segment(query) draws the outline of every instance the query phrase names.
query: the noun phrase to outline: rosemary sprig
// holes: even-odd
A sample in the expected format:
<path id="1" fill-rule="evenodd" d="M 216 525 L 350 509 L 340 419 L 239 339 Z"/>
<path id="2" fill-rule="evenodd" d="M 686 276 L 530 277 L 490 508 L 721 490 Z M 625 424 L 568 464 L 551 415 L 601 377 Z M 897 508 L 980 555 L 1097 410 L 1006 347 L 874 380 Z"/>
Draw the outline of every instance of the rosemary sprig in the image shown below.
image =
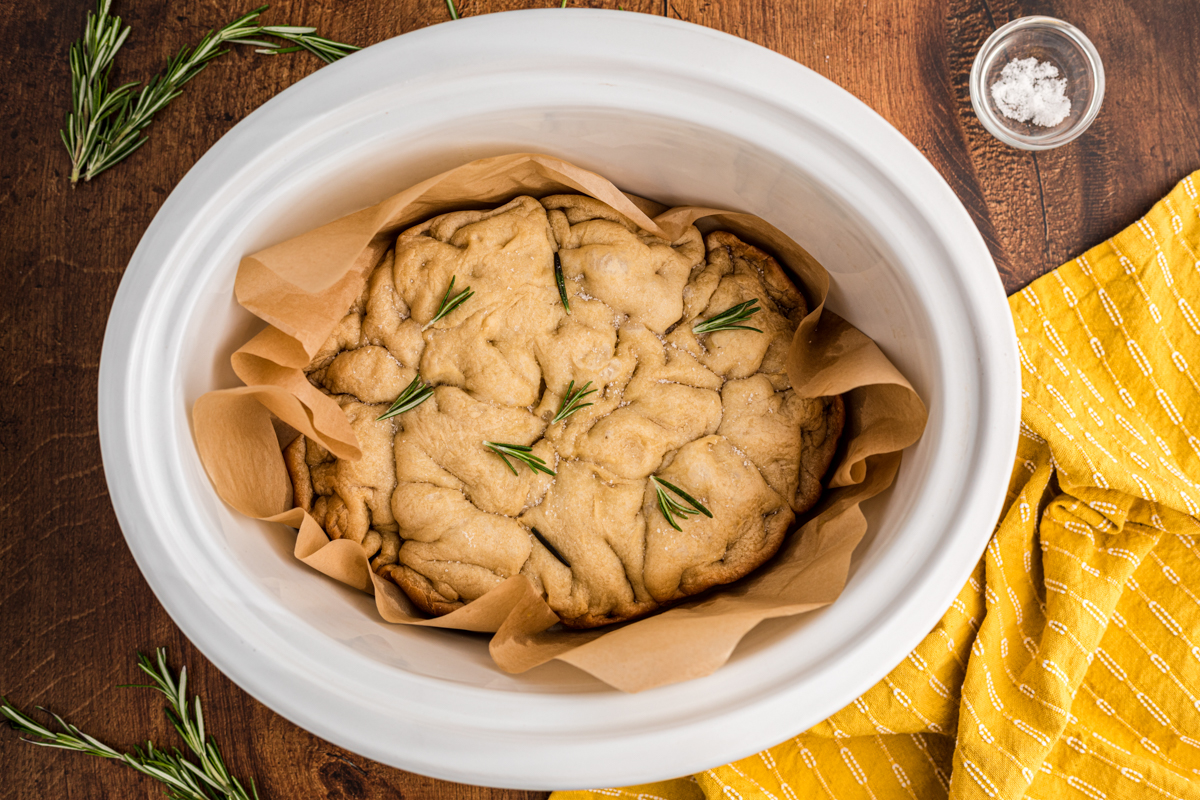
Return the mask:
<path id="1" fill-rule="evenodd" d="M 508 458 L 511 457 L 526 464 L 533 470 L 553 476 L 557 474 L 546 465 L 544 460 L 533 454 L 531 446 L 497 443 L 485 441 L 484 445 L 500 456 L 506 465 L 514 475 L 519 474 Z"/>
<path id="2" fill-rule="evenodd" d="M 149 740 L 144 748 L 136 747 L 129 753 L 122 753 L 82 731 L 55 714 L 50 714 L 62 730 L 58 732 L 50 730 L 0 697 L 0 712 L 12 727 L 27 737 L 24 741 L 40 746 L 69 750 L 118 761 L 165 784 L 170 800 L 258 800 L 256 786 L 251 779 L 249 792 L 229 771 L 213 738 L 206 736 L 200 698 L 193 697 L 193 714 L 188 714 L 187 681 L 186 667 L 181 669 L 177 680 L 167 665 L 165 648 L 158 648 L 155 662 L 143 654 L 138 654 L 139 668 L 151 677 L 153 683 L 143 688 L 153 688 L 168 698 L 167 716 L 198 762 L 188 761 L 176 747 L 169 752 L 158 749 Z"/>
<path id="3" fill-rule="evenodd" d="M 312 27 L 260 25 L 258 20 L 267 5 L 248 12 L 222 28 L 209 31 L 195 48 L 184 47 L 169 61 L 165 70 L 135 92 L 138 83 L 127 83 L 109 91 L 107 83 L 114 59 L 131 30 L 110 13 L 112 0 L 98 0 L 95 14 L 89 13 L 83 38 L 72 45 L 69 56 L 72 85 L 72 109 L 60 134 L 72 161 L 71 182 L 89 181 L 131 155 L 148 140 L 143 133 L 160 111 L 181 94 L 183 86 L 200 74 L 209 62 L 228 51 L 220 48 L 227 44 L 254 45 L 259 53 L 274 54 L 307 50 L 329 63 L 360 48 L 316 36 Z M 291 43 L 288 47 L 256 37 L 267 36 Z"/>
<path id="4" fill-rule="evenodd" d="M 655 488 L 660 509 L 669 524 L 678 531 L 683 531 L 676 521 L 675 514 L 686 520 L 687 516 L 695 514 L 703 514 L 711 519 L 713 515 L 704 505 L 680 488 L 657 476 L 651 476 L 650 480 Z M 686 506 L 668 494 L 667 489 L 686 502 Z"/>
<path id="5" fill-rule="evenodd" d="M 556 282 L 561 301 L 567 313 L 571 313 L 570 307 L 565 285 L 565 281 L 559 254 L 555 252 L 553 261 Z"/>
<path id="6" fill-rule="evenodd" d="M 289 47 L 273 42 L 247 38 L 229 39 L 230 43 L 257 46 L 256 53 L 267 55 L 278 55 L 302 51 L 310 52 L 328 65 L 362 48 L 357 46 L 339 42 L 316 35 L 316 28 L 307 26 L 268 26 L 260 26 L 258 33 L 251 35 L 261 35 L 279 38 L 292 43 Z M 263 6 L 251 13 L 258 14 L 269 7 Z"/>
<path id="7" fill-rule="evenodd" d="M 452 276 L 450 283 L 435 315 L 421 330 L 427 329 L 467 301 L 474 293 L 469 286 L 461 292 L 451 297 L 455 282 L 457 276 Z"/>
<path id="8" fill-rule="evenodd" d="M 384 414 L 376 418 L 378 422 L 399 415 L 415 408 L 433 395 L 434 390 L 431 385 L 425 384 L 418 373 L 414 378 L 387 410 Z"/>
<path id="9" fill-rule="evenodd" d="M 72 161 L 71 183 L 77 183 L 87 154 L 96 144 L 107 119 L 127 102 L 127 97 L 135 84 L 125 84 L 110 92 L 107 87 L 113 60 L 130 33 L 130 27 L 122 24 L 121 18 L 109 15 L 112 0 L 98 0 L 96 12 L 88 14 L 83 38 L 73 43 L 69 50 L 69 62 L 72 78 L 72 110 L 68 113 L 65 126 L 59 133 Z"/>
<path id="10" fill-rule="evenodd" d="M 734 306 L 708 319 L 693 326 L 693 331 L 699 334 L 710 333 L 725 330 L 746 330 L 762 332 L 760 329 L 740 324 L 748 320 L 750 316 L 762 310 L 757 305 L 759 299 L 755 298 Z"/>
<path id="11" fill-rule="evenodd" d="M 572 380 L 569 385 L 561 407 L 551 421 L 551 425 L 564 420 L 582 408 L 594 405 L 594 403 L 580 403 L 583 398 L 597 391 L 596 389 L 588 389 L 592 382 L 588 381 L 578 390 L 573 391 L 574 381 Z"/>

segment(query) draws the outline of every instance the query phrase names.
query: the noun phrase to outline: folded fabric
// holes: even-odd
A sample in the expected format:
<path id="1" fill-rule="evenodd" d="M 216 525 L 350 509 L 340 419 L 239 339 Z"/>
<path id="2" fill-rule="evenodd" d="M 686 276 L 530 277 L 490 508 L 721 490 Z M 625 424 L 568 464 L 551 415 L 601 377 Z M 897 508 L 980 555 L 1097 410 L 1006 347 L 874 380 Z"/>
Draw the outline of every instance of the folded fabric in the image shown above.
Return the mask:
<path id="1" fill-rule="evenodd" d="M 1009 297 L 1019 343 L 1023 397 L 1021 436 L 1004 510 L 982 560 L 942 620 L 904 662 L 852 704 L 802 735 L 747 759 L 679 780 L 623 789 L 555 793 L 554 800 L 624 797 L 700 800 L 704 798 L 913 798 L 1082 798 L 1200 798 L 1200 538 L 1200 276 L 1200 170 L 1183 180 L 1138 223 Z"/>

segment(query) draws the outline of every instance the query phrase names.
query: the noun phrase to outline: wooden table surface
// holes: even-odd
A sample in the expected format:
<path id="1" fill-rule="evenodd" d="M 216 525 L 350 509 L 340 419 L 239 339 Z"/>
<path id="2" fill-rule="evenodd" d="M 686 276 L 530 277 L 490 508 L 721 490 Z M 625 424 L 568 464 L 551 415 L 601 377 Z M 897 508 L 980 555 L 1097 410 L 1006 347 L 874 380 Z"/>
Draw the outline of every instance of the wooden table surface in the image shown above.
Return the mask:
<path id="1" fill-rule="evenodd" d="M 82 31 L 89 0 L 0 0 L 3 150 L 0 160 L 0 248 L 5 286 L 1 300 L 0 480 L 4 488 L 0 545 L 0 691 L 20 707 L 46 706 L 108 742 L 126 748 L 141 740 L 172 741 L 158 702 L 149 691 L 113 688 L 135 678 L 133 652 L 166 644 L 175 663 L 186 660 L 210 725 L 236 774 L 255 777 L 264 798 L 510 798 L 543 796 L 450 784 L 392 769 L 340 749 L 290 724 L 244 693 L 193 648 L 154 598 L 125 545 L 109 502 L 97 436 L 96 383 L 105 322 L 125 265 L 160 204 L 195 161 L 231 127 L 268 98 L 320 67 L 308 54 L 268 58 L 243 50 L 218 60 L 152 125 L 150 142 L 126 162 L 88 184 L 68 185 L 69 162 L 56 134 L 70 101 L 66 51 Z M 571 4 L 667 15 L 732 33 L 780 52 L 825 75 L 862 99 L 913 141 L 956 191 L 982 233 L 1010 292 L 1134 221 L 1179 179 L 1200 166 L 1200 3 L 1183 0 L 570 0 Z M 1073 22 L 1092 39 L 1105 62 L 1108 84 L 1102 113 L 1082 139 L 1038 155 L 1009 148 L 987 134 L 971 110 L 967 86 L 971 62 L 983 39 L 1001 23 L 1029 14 L 1048 14 Z M 12 731 L 0 730 L 0 797 L 159 797 L 159 786 L 114 763 L 22 744 Z M 159 69 L 173 52 L 250 7 L 234 0 L 116 0 L 115 11 L 134 27 L 114 79 L 140 81 Z M 364 45 L 448 19 L 443 0 L 281 0 L 266 15 L 273 23 L 314 25 L 331 38 Z M 461 0 L 464 16 L 555 4 L 550 0 Z"/>

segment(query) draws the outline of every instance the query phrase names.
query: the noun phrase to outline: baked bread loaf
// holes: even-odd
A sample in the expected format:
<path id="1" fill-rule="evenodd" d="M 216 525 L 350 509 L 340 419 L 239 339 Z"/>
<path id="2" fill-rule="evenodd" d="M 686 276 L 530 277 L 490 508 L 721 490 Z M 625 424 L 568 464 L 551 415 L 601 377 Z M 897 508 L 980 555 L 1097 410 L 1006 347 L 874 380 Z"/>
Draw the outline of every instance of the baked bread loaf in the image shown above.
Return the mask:
<path id="1" fill-rule="evenodd" d="M 311 382 L 333 397 L 346 413 L 364 455 L 357 461 L 340 460 L 303 435 L 284 449 L 297 506 L 310 511 L 331 537 L 361 541 L 376 573 L 395 582 L 421 609 L 436 616 L 454 610 L 514 575 L 525 575 L 567 626 L 587 628 L 635 618 L 751 572 L 775 553 L 796 516 L 816 503 L 843 427 L 841 398 L 800 399 L 791 389 L 784 365 L 796 327 L 807 311 L 803 297 L 773 258 L 726 232 L 703 235 L 694 227 L 673 244 L 642 230 L 608 206 L 585 196 L 561 195 L 538 200 L 523 196 L 493 210 L 449 212 L 406 231 L 371 276 L 362 294 L 305 371 Z M 755 299 L 760 307 L 736 329 L 697 334 L 695 325 Z M 432 395 L 413 410 L 379 419 L 419 373 Z M 503 457 L 484 443 L 523 446 L 545 469 Z M 468 299 L 434 322 L 454 280 L 454 295 L 470 287 Z M 559 414 L 570 391 L 587 391 L 569 417 Z M 660 490 L 684 509 L 663 513 Z"/>

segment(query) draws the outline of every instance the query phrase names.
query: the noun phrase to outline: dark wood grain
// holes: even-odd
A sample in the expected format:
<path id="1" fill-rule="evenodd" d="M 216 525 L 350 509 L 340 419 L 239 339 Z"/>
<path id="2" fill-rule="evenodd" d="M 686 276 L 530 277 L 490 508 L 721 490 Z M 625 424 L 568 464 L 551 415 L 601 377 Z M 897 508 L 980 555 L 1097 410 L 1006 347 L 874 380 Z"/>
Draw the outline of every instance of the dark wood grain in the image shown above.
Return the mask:
<path id="1" fill-rule="evenodd" d="M 107 496 L 97 437 L 95 383 L 107 314 L 128 258 L 165 197 L 199 156 L 248 112 L 319 66 L 308 56 L 268 58 L 241 51 L 217 61 L 156 123 L 143 150 L 93 183 L 71 188 L 65 180 L 69 165 L 56 136 L 69 98 L 65 52 L 82 28 L 87 0 L 0 0 L 0 112 L 4 117 L 0 179 L 0 246 L 5 290 L 0 298 L 0 480 L 4 498 L 0 506 L 0 691 L 22 706 L 45 705 L 119 746 L 141 738 L 171 739 L 151 693 L 113 687 L 134 677 L 132 652 L 164 644 L 189 667 L 228 760 L 241 775 L 255 775 L 266 797 L 383 798 L 520 798 L 541 794 L 480 789 L 435 781 L 366 761 L 295 727 L 242 692 L 189 644 L 153 597 L 124 544 Z M 573 0 L 572 4 L 663 14 L 733 33 L 789 56 L 842 85 L 887 118 L 925 154 L 957 193 L 981 230 L 1010 292 L 1133 221 L 1176 181 L 1200 165 L 1200 5 L 1190 0 L 636 0 Z M 972 113 L 966 85 L 970 64 L 982 40 L 1000 23 L 1035 12 L 1066 18 L 1091 36 L 1106 63 L 1108 84 L 1103 112 L 1086 135 L 1068 146 L 1035 155 L 1007 148 L 986 133 Z M 23 745 L 10 732 L 0 731 L 0 797 L 157 797 L 158 787 L 115 764 Z M 231 0 L 117 0 L 117 10 L 135 27 L 115 78 L 140 79 L 159 69 L 170 53 L 245 9 Z M 447 19 L 442 0 L 282 0 L 268 14 L 272 21 L 318 25 L 327 36 L 364 45 Z M 549 0 L 462 0 L 464 15 L 549 5 Z"/>

